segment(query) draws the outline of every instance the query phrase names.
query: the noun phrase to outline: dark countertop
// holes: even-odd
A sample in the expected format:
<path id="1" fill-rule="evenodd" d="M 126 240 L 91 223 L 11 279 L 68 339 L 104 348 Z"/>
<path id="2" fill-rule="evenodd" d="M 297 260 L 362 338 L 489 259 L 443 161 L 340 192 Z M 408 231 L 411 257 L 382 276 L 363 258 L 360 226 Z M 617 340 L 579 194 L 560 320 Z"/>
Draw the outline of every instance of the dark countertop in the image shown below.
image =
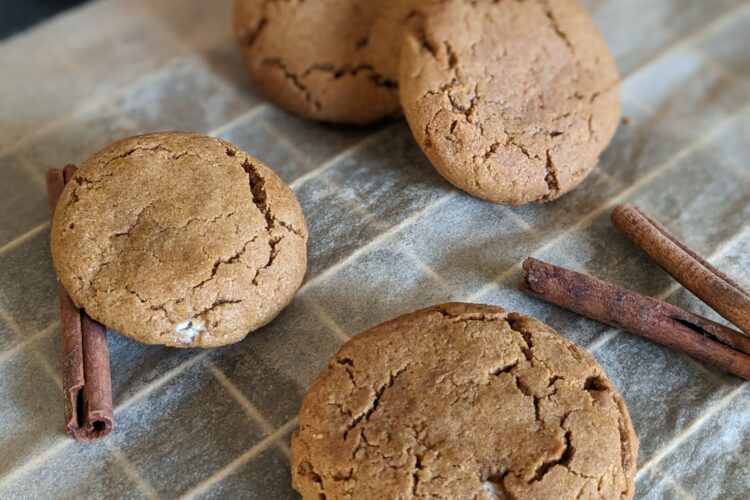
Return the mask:
<path id="1" fill-rule="evenodd" d="M 84 3 L 89 0 L 3 0 L 0 3 L 0 41 L 12 35 L 29 28 L 47 18 L 55 15 L 70 8 Z"/>

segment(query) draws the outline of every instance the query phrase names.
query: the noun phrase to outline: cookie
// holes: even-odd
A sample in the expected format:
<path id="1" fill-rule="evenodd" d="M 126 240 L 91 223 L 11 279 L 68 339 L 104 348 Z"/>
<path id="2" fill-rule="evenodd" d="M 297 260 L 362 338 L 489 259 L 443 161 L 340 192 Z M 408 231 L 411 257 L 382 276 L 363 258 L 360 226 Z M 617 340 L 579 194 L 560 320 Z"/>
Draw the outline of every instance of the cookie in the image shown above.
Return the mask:
<path id="1" fill-rule="evenodd" d="M 583 7 L 573 0 L 490 1 L 448 0 L 437 7 L 422 10 L 404 39 L 399 76 L 402 107 L 414 136 L 434 167 L 451 183 L 470 194 L 494 202 L 513 205 L 556 199 L 578 185 L 597 163 L 599 155 L 612 138 L 620 116 L 618 72 L 606 46 Z"/>
<path id="2" fill-rule="evenodd" d="M 64 189 L 54 214 L 51 231 L 51 253 L 60 281 L 78 307 L 84 308 L 93 319 L 139 342 L 184 347 L 211 347 L 239 341 L 249 332 L 271 321 L 291 300 L 302 281 L 306 266 L 307 231 L 300 205 L 287 185 L 263 163 L 228 143 L 199 134 L 183 132 L 165 132 L 130 137 L 108 146 L 84 162 Z"/>
<path id="3" fill-rule="evenodd" d="M 492 306 L 456 303 L 440 305 L 401 316 L 358 335 L 343 345 L 306 394 L 299 414 L 299 429 L 292 437 L 292 483 L 304 498 L 617 498 L 632 498 L 638 445 L 624 401 L 594 359 L 586 352 L 536 320 Z"/>
<path id="4" fill-rule="evenodd" d="M 398 62 L 402 36 L 411 5 L 420 0 L 291 0 L 282 2 L 267 0 L 236 0 L 234 20 L 236 38 L 244 55 L 249 74 L 263 93 L 282 107 L 307 118 L 331 122 L 364 124 L 386 117 L 401 114 L 398 96 Z"/>

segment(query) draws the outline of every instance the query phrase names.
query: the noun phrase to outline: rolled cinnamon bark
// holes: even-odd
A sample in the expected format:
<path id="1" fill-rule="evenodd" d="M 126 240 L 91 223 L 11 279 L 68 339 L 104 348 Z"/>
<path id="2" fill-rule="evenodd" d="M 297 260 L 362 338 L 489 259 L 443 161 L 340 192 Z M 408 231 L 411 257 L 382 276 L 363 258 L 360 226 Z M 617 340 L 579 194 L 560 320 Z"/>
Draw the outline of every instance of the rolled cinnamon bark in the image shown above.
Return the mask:
<path id="1" fill-rule="evenodd" d="M 624 204 L 616 207 L 612 213 L 611 218 L 614 226 L 646 253 L 662 268 L 684 286 L 726 319 L 750 335 L 750 293 L 737 283 L 690 249 L 658 222 L 654 220 L 637 207 Z"/>
<path id="2" fill-rule="evenodd" d="M 85 312 L 81 310 L 81 323 L 84 367 L 83 408 L 84 413 L 83 426 L 84 437 L 79 438 L 91 440 L 99 439 L 107 435 L 114 428 L 111 379 L 106 327 L 90 318 Z"/>
<path id="3" fill-rule="evenodd" d="M 58 286 L 61 314 L 61 347 L 63 360 L 63 383 L 65 395 L 64 408 L 66 429 L 71 438 L 78 440 L 95 440 L 106 436 L 114 426 L 110 369 L 106 331 L 103 326 L 90 318 L 76 306 L 58 279 Z M 47 173 L 47 185 L 50 208 L 53 213 L 65 183 L 75 174 L 76 166 L 68 165 L 64 170 L 52 169 Z"/>
<path id="4" fill-rule="evenodd" d="M 665 302 L 612 285 L 592 277 L 530 258 L 523 263 L 525 278 L 519 285 L 519 289 L 528 294 L 603 323 L 638 334 L 746 379 L 750 379 L 750 339 L 741 333 Z"/>

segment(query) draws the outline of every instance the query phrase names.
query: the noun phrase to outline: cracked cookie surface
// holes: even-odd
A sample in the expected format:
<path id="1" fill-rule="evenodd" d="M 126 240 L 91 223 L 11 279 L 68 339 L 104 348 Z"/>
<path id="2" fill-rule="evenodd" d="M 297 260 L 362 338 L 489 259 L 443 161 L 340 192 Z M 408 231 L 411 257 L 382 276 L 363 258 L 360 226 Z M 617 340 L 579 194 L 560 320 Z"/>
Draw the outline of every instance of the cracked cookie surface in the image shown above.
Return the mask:
<path id="1" fill-rule="evenodd" d="M 235 4 L 234 22 L 236 38 L 244 55 L 249 74 L 261 90 L 272 100 L 287 109 L 308 118 L 332 122 L 362 124 L 401 114 L 398 96 L 398 64 L 401 39 L 410 6 L 419 0 L 238 0 Z"/>
<path id="2" fill-rule="evenodd" d="M 110 145 L 83 163 L 64 189 L 54 214 L 51 232 L 51 255 L 60 280 L 76 304 L 97 321 L 139 342 L 185 347 L 210 347 L 239 341 L 249 332 L 271 321 L 291 300 L 302 281 L 306 267 L 307 230 L 299 203 L 287 185 L 266 165 L 230 144 L 204 135 L 185 132 L 163 132 L 131 137 Z"/>
<path id="3" fill-rule="evenodd" d="M 556 199 L 578 185 L 597 163 L 600 154 L 612 138 L 620 116 L 618 72 L 605 44 L 584 8 L 574 0 L 488 1 L 448 0 L 437 7 L 423 9 L 412 21 L 401 52 L 400 93 L 403 109 L 416 140 L 437 170 L 451 183 L 472 195 L 498 203 L 517 204 Z"/>
<path id="4" fill-rule="evenodd" d="M 305 499 L 376 498 L 632 498 L 638 445 L 624 401 L 591 355 L 536 320 L 492 306 L 454 303 L 439 305 L 402 316 L 357 335 L 341 347 L 304 398 L 299 417 L 299 429 L 292 438 L 292 482 Z"/>

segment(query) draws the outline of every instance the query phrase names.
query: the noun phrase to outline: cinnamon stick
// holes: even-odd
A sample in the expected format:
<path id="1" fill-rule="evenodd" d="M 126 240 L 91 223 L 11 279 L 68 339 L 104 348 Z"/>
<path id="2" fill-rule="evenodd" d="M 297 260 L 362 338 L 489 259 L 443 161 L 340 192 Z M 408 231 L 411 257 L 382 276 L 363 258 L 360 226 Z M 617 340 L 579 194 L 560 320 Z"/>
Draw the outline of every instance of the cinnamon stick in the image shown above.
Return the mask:
<path id="1" fill-rule="evenodd" d="M 519 289 L 528 294 L 595 320 L 642 335 L 650 339 L 746 379 L 750 379 L 750 338 L 725 326 L 689 312 L 671 304 L 612 285 L 592 277 L 530 258 L 523 263 L 526 278 L 519 285 Z"/>
<path id="2" fill-rule="evenodd" d="M 77 307 L 58 280 L 58 290 L 61 312 L 61 347 L 63 359 L 63 381 L 65 396 L 64 408 L 66 428 L 71 438 L 78 440 L 95 440 L 105 437 L 112 429 L 114 424 L 110 368 L 107 342 L 106 329 Z M 65 183 L 75 174 L 76 166 L 68 165 L 63 170 L 53 169 L 48 172 L 47 178 L 48 200 L 53 213 Z"/>
<path id="3" fill-rule="evenodd" d="M 614 210 L 611 217 L 614 226 L 646 253 L 662 268 L 684 286 L 726 319 L 750 335 L 750 293 L 690 249 L 673 235 L 662 225 L 651 218 L 640 209 L 630 205 L 619 205 Z"/>

